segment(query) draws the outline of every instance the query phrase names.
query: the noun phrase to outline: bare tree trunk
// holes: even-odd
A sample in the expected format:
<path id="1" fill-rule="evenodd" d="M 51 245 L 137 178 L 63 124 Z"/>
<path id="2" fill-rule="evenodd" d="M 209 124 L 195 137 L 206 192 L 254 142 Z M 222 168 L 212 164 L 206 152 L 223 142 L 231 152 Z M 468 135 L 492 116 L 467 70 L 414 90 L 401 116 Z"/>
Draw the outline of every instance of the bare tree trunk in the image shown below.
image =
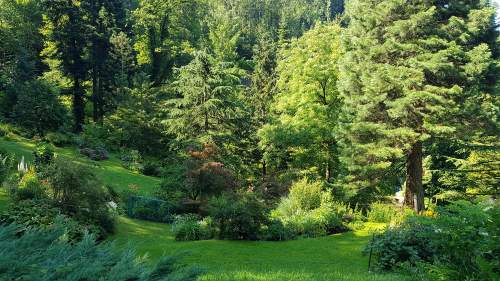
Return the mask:
<path id="1" fill-rule="evenodd" d="M 410 154 L 408 155 L 406 167 L 407 169 L 406 174 L 406 178 L 405 205 L 414 209 L 418 213 L 424 210 L 424 191 L 422 181 L 423 172 L 422 161 L 422 142 L 417 142 L 411 149 Z"/>

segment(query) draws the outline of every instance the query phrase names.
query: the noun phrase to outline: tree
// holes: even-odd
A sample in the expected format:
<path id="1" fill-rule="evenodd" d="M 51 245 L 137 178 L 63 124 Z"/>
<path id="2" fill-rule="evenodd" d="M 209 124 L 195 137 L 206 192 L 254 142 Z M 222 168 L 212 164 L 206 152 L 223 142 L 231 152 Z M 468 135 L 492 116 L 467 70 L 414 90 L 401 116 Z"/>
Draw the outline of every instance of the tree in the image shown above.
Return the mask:
<path id="1" fill-rule="evenodd" d="M 58 130 L 64 123 L 66 115 L 64 106 L 60 103 L 57 90 L 46 82 L 42 80 L 26 81 L 23 85 L 19 85 L 15 90 L 17 93 L 17 101 L 13 108 L 12 114 L 15 122 L 20 125 L 33 132 L 42 136 L 49 130 Z"/>
<path id="2" fill-rule="evenodd" d="M 138 53 L 138 64 L 147 66 L 148 73 L 154 86 L 159 86 L 165 79 L 171 75 L 174 67 L 179 67 L 189 62 L 192 48 L 195 47 L 201 34 L 201 24 L 200 19 L 204 10 L 203 2 L 198 0 L 194 1 L 184 0 L 162 1 L 164 0 L 145 0 L 140 2 L 140 6 L 134 11 L 136 40 L 135 48 Z"/>
<path id="3" fill-rule="evenodd" d="M 219 146 L 219 139 L 230 132 L 235 130 L 234 121 L 238 113 L 238 103 L 236 98 L 238 90 L 239 78 L 231 73 L 231 69 L 227 69 L 224 64 L 216 61 L 211 55 L 204 51 L 197 51 L 194 60 L 189 64 L 179 69 L 178 77 L 174 84 L 175 89 L 179 96 L 173 99 L 167 100 L 168 116 L 165 121 L 169 133 L 175 135 L 178 141 L 182 142 L 213 143 Z"/>
<path id="4" fill-rule="evenodd" d="M 301 38 L 292 41 L 290 45 L 281 52 L 278 64 L 278 93 L 271 106 L 276 113 L 275 119 L 258 132 L 261 139 L 261 147 L 265 152 L 267 161 L 274 161 L 276 166 L 276 150 L 282 154 L 288 154 L 291 159 L 286 161 L 293 167 L 302 170 L 313 170 L 317 176 L 321 176 L 328 181 L 334 178 L 333 172 L 338 169 L 337 141 L 335 133 L 341 102 L 337 88 L 337 81 L 339 73 L 337 64 L 341 56 L 340 47 L 340 38 L 341 28 L 336 22 L 317 26 L 304 34 Z"/>
<path id="5" fill-rule="evenodd" d="M 74 118 L 74 131 L 81 132 L 85 117 L 85 101 L 84 97 L 85 93 L 83 84 L 88 76 L 88 72 L 89 66 L 86 58 L 88 51 L 86 42 L 87 26 L 85 20 L 85 12 L 79 1 L 53 0 L 44 0 L 43 5 L 45 18 L 42 32 L 46 38 L 45 47 L 42 54 L 47 58 L 46 62 L 53 70 L 59 70 L 71 80 L 71 84 L 72 106 Z"/>
<path id="6" fill-rule="evenodd" d="M 419 212 L 424 209 L 424 190 L 422 184 L 423 142 L 437 136 L 448 136 L 459 131 L 459 122 L 470 116 L 462 116 L 461 104 L 476 99 L 484 100 L 482 91 L 473 87 L 471 82 L 483 80 L 490 75 L 493 62 L 491 58 L 492 51 L 485 41 L 488 37 L 477 35 L 491 33 L 494 29 L 492 24 L 493 10 L 486 2 L 465 3 L 461 1 L 438 2 L 428 1 L 413 1 L 412 5 L 395 0 L 376 0 L 364 1 L 355 0 L 347 2 L 346 14 L 348 23 L 343 42 L 347 53 L 341 63 L 342 78 L 340 83 L 342 96 L 345 100 L 345 121 L 342 128 L 346 133 L 344 139 L 346 161 L 351 171 L 351 182 L 358 188 L 375 187 L 387 168 L 397 159 L 404 158 L 406 163 L 406 183 L 405 204 Z"/>

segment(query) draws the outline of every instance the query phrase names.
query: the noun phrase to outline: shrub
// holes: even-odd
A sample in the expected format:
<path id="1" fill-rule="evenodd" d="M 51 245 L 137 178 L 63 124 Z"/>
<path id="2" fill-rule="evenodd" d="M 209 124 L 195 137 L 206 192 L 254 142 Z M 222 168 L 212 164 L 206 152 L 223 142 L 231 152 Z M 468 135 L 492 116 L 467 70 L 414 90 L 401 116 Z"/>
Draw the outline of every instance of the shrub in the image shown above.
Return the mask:
<path id="1" fill-rule="evenodd" d="M 295 233 L 290 228 L 285 226 L 280 220 L 276 219 L 272 219 L 268 224 L 264 226 L 262 230 L 261 229 L 262 237 L 261 235 L 262 240 L 273 241 L 283 241 L 295 239 L 296 237 Z"/>
<path id="2" fill-rule="evenodd" d="M 184 241 L 205 240 L 213 238 L 215 233 L 212 221 L 210 217 L 205 218 L 204 220 L 200 221 L 198 215 L 188 214 L 186 215 L 177 216 L 172 227 L 176 240 L 180 241 Z"/>
<path id="3" fill-rule="evenodd" d="M 51 163 L 55 156 L 53 148 L 48 144 L 44 143 L 38 143 L 35 148 L 33 152 L 34 162 L 33 161 L 36 170 L 38 171 L 42 171 L 45 167 Z"/>
<path id="4" fill-rule="evenodd" d="M 64 146 L 71 145 L 73 142 L 73 136 L 64 133 L 58 132 L 50 132 L 46 134 L 44 139 L 48 142 L 58 147 L 62 147 Z"/>
<path id="5" fill-rule="evenodd" d="M 22 200 L 33 199 L 42 199 L 45 195 L 45 188 L 42 184 L 38 178 L 36 173 L 34 169 L 31 169 L 21 177 L 18 184 L 17 189 L 11 190 L 11 194 L 14 199 L 18 201 Z"/>
<path id="6" fill-rule="evenodd" d="M 490 227 L 494 221 L 488 212 L 484 211 L 481 207 L 465 201 L 459 201 L 438 210 L 438 215 L 434 217 L 413 216 L 409 217 L 401 224 L 388 230 L 367 247 L 366 251 L 371 249 L 375 255 L 379 257 L 377 264 L 379 268 L 387 270 L 396 268 L 406 264 L 415 265 L 424 263 L 436 272 L 440 272 L 442 280 L 494 280 L 485 278 L 480 266 L 482 260 L 494 249 L 498 250 L 498 246 L 491 247 L 495 244 L 492 239 L 498 239 L 499 231 L 498 227 Z"/>
<path id="7" fill-rule="evenodd" d="M 128 248 L 124 251 L 116 248 L 111 243 L 96 243 L 94 236 L 86 234 L 81 241 L 74 243 L 69 243 L 66 238 L 64 226 L 47 229 L 49 230 L 32 229 L 19 236 L 19 226 L 15 225 L 9 226 L 0 226 L 0 247 L 3 253 L 0 257 L 0 280 L 31 280 L 35 281 L 50 280 L 85 280 L 92 281 L 103 280 L 118 281 L 141 280 L 147 281 L 162 280 L 195 281 L 203 272 L 197 268 L 180 265 L 177 257 L 164 257 L 150 269 L 150 263 L 143 259 L 138 259 L 134 251 Z"/>
<path id="8" fill-rule="evenodd" d="M 120 154 L 120 158 L 123 162 L 123 166 L 129 170 L 137 172 L 140 172 L 143 168 L 142 161 L 143 161 L 139 151 L 135 150 L 122 150 Z"/>
<path id="9" fill-rule="evenodd" d="M 101 147 L 95 149 L 89 148 L 84 148 L 80 149 L 80 152 L 81 154 L 86 156 L 92 160 L 96 161 L 100 161 L 109 159 L 109 154 L 106 149 L 105 149 Z"/>
<path id="10" fill-rule="evenodd" d="M 157 161 L 145 161 L 141 170 L 142 174 L 149 176 L 153 176 L 157 177 L 161 176 L 162 170 L 161 164 Z"/>
<path id="11" fill-rule="evenodd" d="M 373 203 L 370 207 L 370 209 L 367 215 L 368 222 L 389 223 L 393 220 L 399 215 L 400 211 L 396 209 L 397 208 L 393 205 L 381 203 Z"/>
<path id="12" fill-rule="evenodd" d="M 23 83 L 16 88 L 17 96 L 17 101 L 13 108 L 13 115 L 15 122 L 21 126 L 41 135 L 43 135 L 46 131 L 59 129 L 64 123 L 66 115 L 65 109 L 58 99 L 58 94 L 53 86 L 41 80 L 34 80 Z"/>
<path id="13" fill-rule="evenodd" d="M 79 223 L 61 213 L 60 209 L 54 206 L 50 200 L 45 199 L 43 200 L 24 200 L 11 204 L 0 216 L 0 224 L 9 224 L 14 223 L 19 226 L 18 232 L 23 233 L 32 229 L 48 229 L 58 224 L 63 224 L 68 239 L 75 241 L 81 240 L 85 233 L 92 233 L 99 234 L 97 229 L 93 225 L 86 226 Z"/>
<path id="14" fill-rule="evenodd" d="M 320 182 L 310 183 L 306 180 L 302 180 L 293 184 L 287 197 L 282 198 L 277 208 L 272 213 L 272 217 L 279 220 L 296 235 L 311 237 L 323 236 L 323 235 L 345 231 L 348 229 L 342 225 L 342 217 L 330 193 L 322 190 L 322 186 Z"/>
<path id="15" fill-rule="evenodd" d="M 218 229 L 218 235 L 220 239 L 247 240 L 254 240 L 259 237 L 261 225 L 265 223 L 267 219 L 263 203 L 258 200 L 254 194 L 246 193 L 240 193 L 236 194 L 222 194 L 224 195 L 211 199 L 209 205 L 209 212 L 215 225 Z"/>
<path id="16" fill-rule="evenodd" d="M 108 234 L 114 232 L 114 219 L 113 214 L 108 207 L 108 202 L 109 196 L 101 183 L 97 180 L 95 175 L 89 168 L 61 158 L 57 158 L 47 169 L 47 177 L 53 202 L 57 207 L 61 209 L 62 213 L 73 218 L 83 225 L 96 225 L 99 229 L 100 237 L 104 238 Z"/>
<path id="17" fill-rule="evenodd" d="M 168 222 L 172 222 L 173 216 L 175 213 L 175 206 L 165 201 L 153 198 L 149 198 L 140 196 L 135 196 L 131 195 L 126 199 L 127 205 L 127 215 L 132 218 L 134 218 L 152 221 L 170 223 Z"/>

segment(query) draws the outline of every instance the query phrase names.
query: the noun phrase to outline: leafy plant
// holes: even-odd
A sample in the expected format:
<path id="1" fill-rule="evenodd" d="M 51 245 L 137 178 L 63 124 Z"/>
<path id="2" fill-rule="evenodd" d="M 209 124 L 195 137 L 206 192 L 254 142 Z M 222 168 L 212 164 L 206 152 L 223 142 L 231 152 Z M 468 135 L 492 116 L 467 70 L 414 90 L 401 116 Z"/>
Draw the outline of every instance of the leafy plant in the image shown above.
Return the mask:
<path id="1" fill-rule="evenodd" d="M 214 237 L 215 232 L 212 221 L 210 217 L 200 220 L 198 216 L 191 214 L 183 215 L 175 217 L 174 223 L 172 227 L 176 240 L 180 241 L 184 241 L 205 240 L 210 239 Z"/>
<path id="2" fill-rule="evenodd" d="M 209 213 L 212 218 L 214 223 L 218 230 L 218 236 L 222 239 L 245 240 L 254 240 L 258 239 L 261 227 L 267 220 L 263 203 L 258 200 L 254 194 L 246 193 L 238 193 L 236 194 L 224 194 L 211 200 L 209 204 Z"/>

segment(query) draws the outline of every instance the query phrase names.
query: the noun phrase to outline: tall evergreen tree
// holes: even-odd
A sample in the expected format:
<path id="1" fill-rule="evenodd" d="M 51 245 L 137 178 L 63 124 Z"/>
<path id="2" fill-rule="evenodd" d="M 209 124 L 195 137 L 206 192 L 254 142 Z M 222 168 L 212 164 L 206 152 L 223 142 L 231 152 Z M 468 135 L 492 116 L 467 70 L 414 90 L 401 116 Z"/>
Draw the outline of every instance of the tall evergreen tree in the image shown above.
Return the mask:
<path id="1" fill-rule="evenodd" d="M 491 75 L 494 62 L 491 48 L 485 41 L 491 40 L 491 36 L 483 36 L 492 32 L 494 11 L 487 1 L 442 1 L 420 0 L 407 1 L 393 0 L 353 0 L 347 2 L 346 13 L 349 25 L 344 35 L 346 54 L 341 64 L 342 80 L 342 94 L 346 102 L 345 143 L 346 159 L 351 170 L 351 181 L 358 187 L 375 187 L 385 171 L 395 159 L 404 158 L 406 163 L 406 183 L 405 204 L 419 211 L 424 210 L 424 191 L 422 183 L 423 142 L 433 137 L 458 134 L 462 125 L 470 116 L 471 110 L 461 110 L 464 104 L 485 100 L 488 89 L 477 89 L 476 82 L 483 81 Z"/>
<path id="2" fill-rule="evenodd" d="M 81 132 L 85 117 L 85 98 L 84 100 L 85 90 L 83 84 L 88 76 L 88 71 L 89 67 L 87 59 L 88 50 L 86 42 L 87 28 L 85 16 L 85 12 L 79 1 L 53 0 L 44 0 L 43 2 L 45 21 L 43 32 L 46 38 L 46 45 L 43 53 L 45 57 L 49 59 L 49 65 L 53 68 L 60 68 L 63 74 L 70 78 L 71 82 L 72 107 L 74 118 L 74 131 Z"/>

